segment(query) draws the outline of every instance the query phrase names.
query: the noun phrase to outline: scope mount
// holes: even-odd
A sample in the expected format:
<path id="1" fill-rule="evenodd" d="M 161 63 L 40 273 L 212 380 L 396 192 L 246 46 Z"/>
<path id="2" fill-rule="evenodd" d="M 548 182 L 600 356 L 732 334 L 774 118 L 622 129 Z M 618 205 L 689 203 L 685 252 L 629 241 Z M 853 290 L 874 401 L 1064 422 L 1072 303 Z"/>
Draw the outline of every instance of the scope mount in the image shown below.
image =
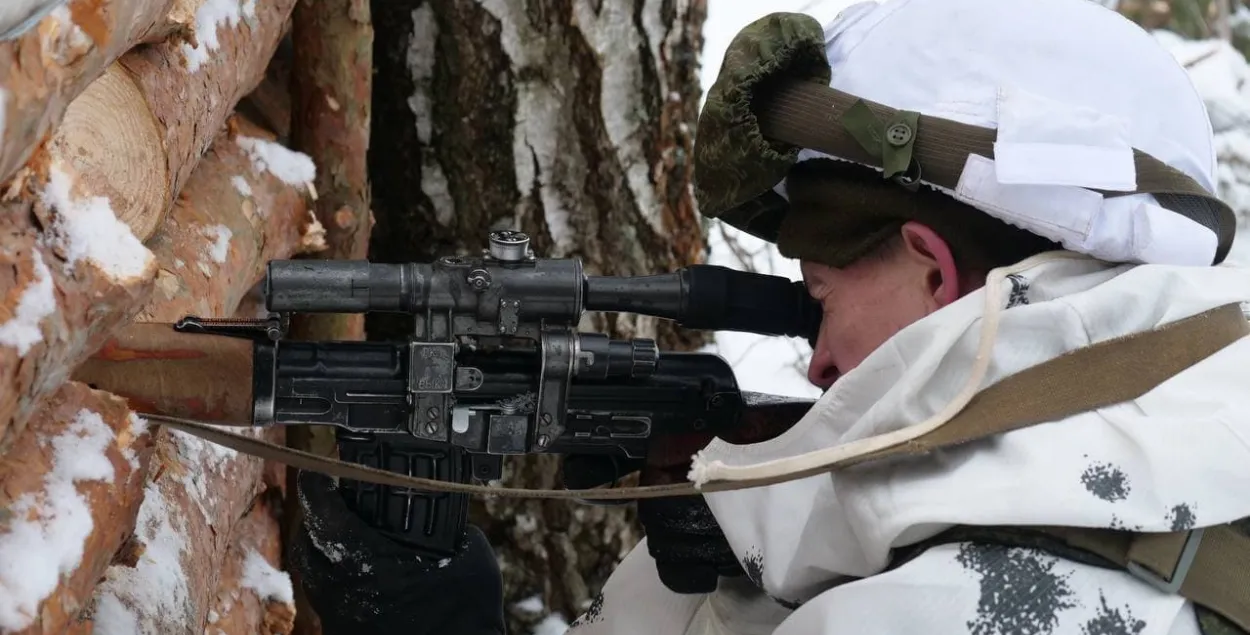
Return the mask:
<path id="1" fill-rule="evenodd" d="M 545 317 L 534 322 L 524 320 L 524 299 L 511 293 L 493 271 L 534 269 L 538 262 L 529 248 L 530 236 L 518 230 L 500 230 L 489 233 L 489 247 L 478 257 L 442 257 L 435 272 L 463 277 L 463 288 L 450 279 L 449 289 L 462 288 L 479 296 L 477 316 L 451 310 L 460 302 L 425 302 L 428 310 L 415 312 L 414 330 L 409 342 L 409 370 L 408 385 L 411 413 L 409 432 L 417 438 L 444 442 L 468 426 L 469 409 L 456 407 L 454 392 L 474 390 L 483 381 L 481 369 L 456 364 L 459 347 L 477 345 L 482 338 L 527 339 L 537 348 L 541 362 L 536 395 L 531 399 L 518 399 L 503 403 L 487 419 L 487 451 L 492 454 L 543 452 L 564 433 L 569 387 L 574 376 L 606 375 L 608 360 L 596 358 L 607 353 L 612 341 L 602 334 L 576 332 L 576 320 L 581 314 L 581 290 L 585 278 L 578 260 L 545 261 L 564 265 L 554 278 L 558 288 L 571 290 L 576 297 L 573 310 L 562 321 Z M 645 376 L 653 372 L 659 355 L 655 340 L 639 338 L 631 341 L 630 375 Z"/>

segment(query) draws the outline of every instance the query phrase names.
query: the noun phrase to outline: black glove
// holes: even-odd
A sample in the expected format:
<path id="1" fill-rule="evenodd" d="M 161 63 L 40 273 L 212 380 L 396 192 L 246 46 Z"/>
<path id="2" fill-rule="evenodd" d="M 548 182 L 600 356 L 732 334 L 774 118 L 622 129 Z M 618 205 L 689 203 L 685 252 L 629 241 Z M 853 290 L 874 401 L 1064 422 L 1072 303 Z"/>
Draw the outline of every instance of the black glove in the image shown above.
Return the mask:
<path id="1" fill-rule="evenodd" d="M 745 573 L 717 521 L 702 496 L 642 499 L 637 501 L 637 511 L 647 539 L 649 553 L 656 562 L 658 575 L 665 586 L 676 593 L 689 594 L 705 594 L 715 591 L 719 577 L 741 576 Z M 633 471 L 642 470 L 640 484 L 652 485 L 684 481 L 685 467 L 661 467 L 651 463 L 602 455 L 567 455 L 562 464 L 562 479 L 567 489 L 586 489 L 608 484 Z"/>
<path id="2" fill-rule="evenodd" d="M 505 627 L 501 574 L 492 549 L 480 529 L 469 525 L 458 554 L 450 558 L 424 557 L 413 548 L 394 541 L 373 530 L 347 506 L 333 479 L 317 473 L 299 472 L 298 493 L 304 517 L 288 558 L 322 624 L 324 635 L 378 633 L 485 635 L 504 635 Z"/>
<path id="3" fill-rule="evenodd" d="M 660 579 L 673 592 L 685 594 L 704 594 L 716 591 L 719 577 L 734 577 L 744 575 L 745 571 L 728 543 L 719 524 L 702 496 L 642 499 L 638 503 L 638 514 L 647 538 L 649 552 L 655 561 Z"/>

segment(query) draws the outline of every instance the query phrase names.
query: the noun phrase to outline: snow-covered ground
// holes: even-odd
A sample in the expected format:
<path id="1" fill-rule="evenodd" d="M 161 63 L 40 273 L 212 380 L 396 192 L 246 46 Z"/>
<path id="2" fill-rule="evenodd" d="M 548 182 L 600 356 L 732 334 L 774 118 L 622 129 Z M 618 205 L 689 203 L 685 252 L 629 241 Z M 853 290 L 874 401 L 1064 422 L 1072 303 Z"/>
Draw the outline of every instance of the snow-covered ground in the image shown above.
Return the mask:
<path id="1" fill-rule="evenodd" d="M 1239 239 L 1229 260 L 1250 266 L 1250 238 L 1246 238 L 1250 206 L 1250 81 L 1250 66 L 1242 55 L 1220 40 L 1184 41 L 1171 32 L 1156 32 L 1156 37 L 1187 67 L 1212 117 L 1219 160 L 1219 195 L 1239 212 Z M 811 348 L 803 341 L 719 331 L 716 342 L 703 350 L 720 354 L 733 365 L 742 389 L 792 396 L 816 397 L 820 391 L 807 382 L 805 372 Z M 770 13 L 780 11 L 805 11 L 813 0 L 776 0 L 766 3 L 749 3 L 736 0 L 711 0 L 704 29 L 705 43 L 701 81 L 705 92 L 715 80 L 726 48 L 741 26 Z M 758 272 L 800 279 L 797 263 L 781 257 L 774 247 L 717 222 L 712 222 L 710 263 L 743 269 L 742 254 L 747 252 L 751 267 Z M 825 21 L 853 2 L 820 3 L 818 18 Z M 1237 16 L 1250 29 L 1250 18 Z M 730 249 L 733 243 L 742 249 Z"/>

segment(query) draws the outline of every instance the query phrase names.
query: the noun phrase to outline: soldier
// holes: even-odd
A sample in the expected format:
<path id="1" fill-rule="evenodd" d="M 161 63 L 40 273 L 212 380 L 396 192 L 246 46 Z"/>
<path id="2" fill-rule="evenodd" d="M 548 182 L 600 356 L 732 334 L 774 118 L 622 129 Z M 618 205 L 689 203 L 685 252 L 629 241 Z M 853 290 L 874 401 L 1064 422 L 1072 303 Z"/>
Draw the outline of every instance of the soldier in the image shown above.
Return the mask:
<path id="1" fill-rule="evenodd" d="M 700 211 L 778 245 L 781 254 L 801 260 L 804 280 L 825 312 L 808 375 L 826 393 L 795 427 L 768 442 L 738 446 L 713 441 L 694 460 L 694 479 L 772 476 L 861 456 L 945 425 L 976 397 L 1025 369 L 1109 341 L 1194 318 L 1208 328 L 1247 329 L 1237 305 L 1250 300 L 1250 272 L 1221 264 L 1232 242 L 1234 218 L 1215 196 L 1215 151 L 1206 111 L 1183 69 L 1147 33 L 1113 12 L 1085 0 L 892 0 L 855 4 L 826 25 L 805 14 L 772 14 L 746 27 L 734 38 L 699 122 L 695 161 Z M 1138 397 L 1082 407 L 1146 370 L 1130 363 L 1096 376 L 1086 391 L 1042 380 L 1007 393 L 989 427 L 1026 410 L 1063 413 L 989 439 L 913 457 L 873 463 L 759 487 L 706 494 L 702 499 L 640 502 L 647 539 L 627 557 L 570 633 L 597 635 L 625 633 L 823 635 L 842 633 L 1222 635 L 1250 627 L 1250 551 L 1235 524 L 1250 515 L 1250 340 L 1242 336 Z M 369 632 L 502 634 L 500 576 L 485 538 L 471 528 L 463 554 L 439 565 L 379 538 L 343 510 L 325 478 L 305 474 L 300 492 L 309 520 L 293 561 L 330 634 L 363 628 Z M 1152 350 L 1141 360 L 1167 359 L 1168 350 Z M 1082 527 L 1125 532 L 1083 534 Z"/>

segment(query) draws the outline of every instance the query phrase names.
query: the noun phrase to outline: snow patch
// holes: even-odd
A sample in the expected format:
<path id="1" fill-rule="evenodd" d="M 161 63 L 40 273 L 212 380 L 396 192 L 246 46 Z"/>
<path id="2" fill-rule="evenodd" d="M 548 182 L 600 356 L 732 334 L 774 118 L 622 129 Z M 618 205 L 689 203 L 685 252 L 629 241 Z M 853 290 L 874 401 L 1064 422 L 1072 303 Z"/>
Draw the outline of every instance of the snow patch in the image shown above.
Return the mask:
<path id="1" fill-rule="evenodd" d="M 287 573 L 280 571 L 274 567 L 254 549 L 250 549 L 245 557 L 242 586 L 253 591 L 261 600 L 273 600 L 283 603 L 293 605 L 294 600 L 292 583 Z"/>
<path id="2" fill-rule="evenodd" d="M 223 225 L 219 224 L 214 226 L 205 228 L 204 232 L 215 241 L 208 249 L 208 255 L 215 262 L 219 264 L 224 263 L 228 255 L 232 233 L 230 229 Z"/>
<path id="3" fill-rule="evenodd" d="M 27 628 L 39 613 L 39 605 L 56 589 L 61 577 L 74 571 L 80 565 L 85 543 L 94 528 L 89 501 L 75 487 L 75 482 L 94 481 L 111 483 L 115 475 L 113 466 L 106 453 L 115 438 L 113 431 L 97 413 L 83 408 L 64 432 L 42 443 L 52 446 L 52 468 L 45 477 L 43 490 L 37 494 L 24 494 L 8 507 L 13 516 L 8 530 L 0 535 L 0 628 L 15 631 Z"/>
<path id="4" fill-rule="evenodd" d="M 94 614 L 94 622 L 92 635 L 134 635 L 141 632 L 138 617 L 115 596 L 105 593 L 96 603 Z"/>
<path id="5" fill-rule="evenodd" d="M 211 525 L 212 518 L 208 506 L 215 501 L 208 487 L 209 479 L 213 474 L 222 475 L 238 454 L 235 450 L 209 442 L 181 431 L 172 430 L 171 435 L 185 470 L 181 477 L 182 484 L 199 508 L 206 522 Z"/>
<path id="6" fill-rule="evenodd" d="M 310 185 L 316 178 L 316 165 L 307 154 L 291 150 L 278 143 L 264 139 L 240 135 L 236 139 L 236 144 L 248 154 L 255 171 L 259 173 L 268 172 L 286 184 L 292 186 L 301 186 Z"/>
<path id="7" fill-rule="evenodd" d="M 1221 39 L 1185 40 L 1173 32 L 1159 30 L 1152 33 L 1155 37 L 1187 71 L 1206 107 L 1214 134 L 1217 194 L 1236 212 L 1238 233 L 1226 262 L 1235 265 L 1250 266 L 1250 65 L 1243 55 Z M 1239 12 L 1239 21 L 1249 15 Z"/>
<path id="8" fill-rule="evenodd" d="M 125 447 L 121 449 L 122 456 L 128 463 L 133 471 L 137 471 L 140 468 L 138 458 L 133 449 L 133 446 L 137 438 L 147 433 L 149 422 L 145 419 L 132 412 L 128 414 L 129 429 L 131 436 L 131 442 Z"/>
<path id="9" fill-rule="evenodd" d="M 244 177 L 240 175 L 237 175 L 232 177 L 231 181 L 236 191 L 245 197 L 252 197 L 252 190 L 250 185 Z"/>
<path id="10" fill-rule="evenodd" d="M 537 614 L 543 612 L 545 605 L 541 595 L 536 594 L 514 604 L 515 608 L 524 612 Z"/>
<path id="11" fill-rule="evenodd" d="M 210 53 L 219 49 L 218 29 L 223 25 L 233 28 L 238 26 L 247 11 L 249 18 L 254 18 L 254 0 L 248 1 L 249 7 L 244 7 L 239 0 L 205 0 L 196 12 L 195 16 L 194 35 L 198 43 L 194 46 L 188 43 L 182 44 L 182 51 L 189 71 L 195 72 L 211 59 Z"/>
<path id="12" fill-rule="evenodd" d="M 106 621 L 97 613 L 95 625 L 97 632 L 120 633 L 165 633 L 167 624 L 188 624 L 194 612 L 182 559 L 185 552 L 185 520 L 176 506 L 170 505 L 156 484 L 148 483 L 136 523 L 135 538 L 144 548 L 135 566 L 113 565 L 106 570 L 104 579 L 96 589 L 99 603 L 116 602 L 132 611 L 128 615 L 113 614 L 124 619 L 134 619 L 129 623 Z"/>
<path id="13" fill-rule="evenodd" d="M 93 263 L 114 280 L 141 277 L 155 263 L 155 257 L 132 232 L 129 226 L 119 220 L 113 211 L 107 198 L 98 196 L 76 199 L 72 193 L 73 178 L 54 163 L 49 168 L 49 179 L 42 193 L 42 202 L 56 212 L 49 238 L 65 254 L 68 270 L 83 259 Z"/>
<path id="14" fill-rule="evenodd" d="M 558 613 L 553 613 L 534 626 L 533 630 L 531 631 L 532 635 L 564 635 L 570 627 L 569 623 Z"/>
<path id="15" fill-rule="evenodd" d="M 21 356 L 26 355 L 33 346 L 41 341 L 43 336 L 40 324 L 44 318 L 56 312 L 58 308 L 51 272 L 45 264 L 41 253 L 36 249 L 31 251 L 34 273 L 34 279 L 23 291 L 10 319 L 0 325 L 0 345 L 14 347 Z"/>

